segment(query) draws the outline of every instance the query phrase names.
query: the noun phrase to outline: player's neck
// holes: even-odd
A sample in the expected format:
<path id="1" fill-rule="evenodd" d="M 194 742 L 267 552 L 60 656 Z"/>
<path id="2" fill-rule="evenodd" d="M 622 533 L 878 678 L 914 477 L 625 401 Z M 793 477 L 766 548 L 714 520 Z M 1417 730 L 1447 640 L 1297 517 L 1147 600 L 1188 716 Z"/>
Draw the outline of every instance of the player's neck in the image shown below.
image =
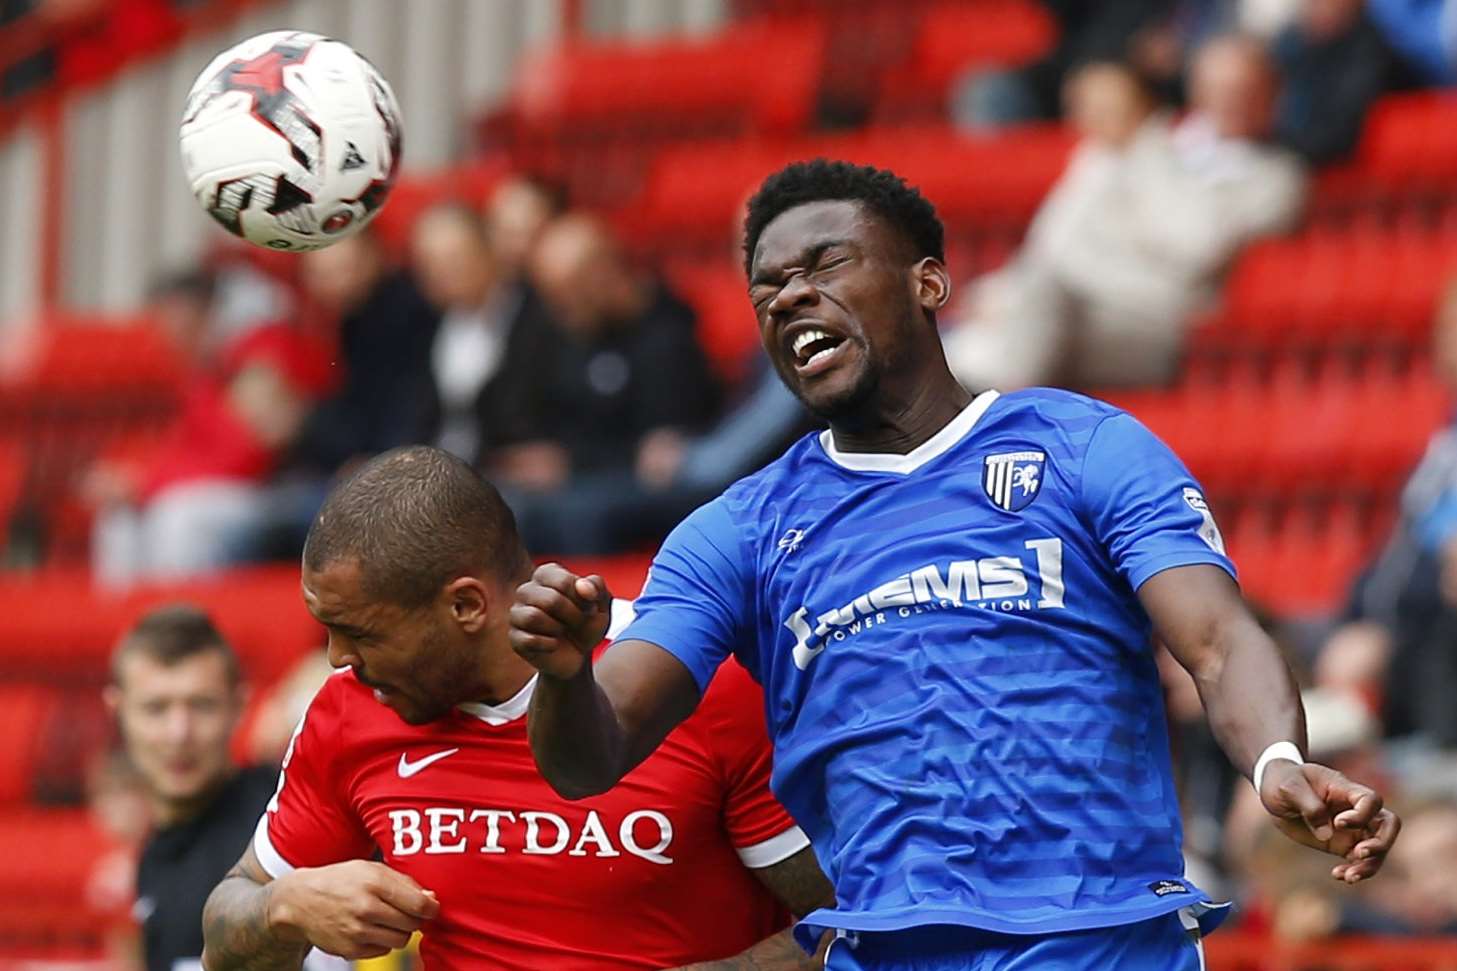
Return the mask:
<path id="1" fill-rule="evenodd" d="M 471 698 L 475 702 L 497 707 L 515 697 L 525 686 L 535 673 L 535 669 L 512 650 L 503 651 L 489 651 L 483 660 L 477 697 Z"/>
<path id="2" fill-rule="evenodd" d="M 880 394 L 868 403 L 863 413 L 833 420 L 830 425 L 836 449 L 849 453 L 907 454 L 924 443 L 944 428 L 966 408 L 973 396 L 957 382 L 948 370 L 943 370 L 933 379 L 912 387 L 905 396 Z"/>

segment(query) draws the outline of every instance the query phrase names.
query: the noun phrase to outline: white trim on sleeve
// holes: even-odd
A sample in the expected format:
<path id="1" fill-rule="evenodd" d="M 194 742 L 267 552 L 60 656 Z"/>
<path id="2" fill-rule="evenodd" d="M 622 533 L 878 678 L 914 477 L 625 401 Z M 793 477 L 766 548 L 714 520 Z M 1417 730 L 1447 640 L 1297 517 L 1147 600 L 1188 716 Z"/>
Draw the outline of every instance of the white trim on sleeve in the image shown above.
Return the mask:
<path id="1" fill-rule="evenodd" d="M 753 845 L 744 847 L 736 847 L 736 852 L 745 866 L 751 869 L 761 869 L 781 862 L 808 846 L 810 842 L 802 830 L 796 825 L 792 825 L 788 829 L 773 837 Z"/>
<path id="2" fill-rule="evenodd" d="M 269 813 L 265 812 L 260 818 L 253 840 L 254 853 L 262 867 L 272 878 L 277 879 L 297 869 L 280 855 L 273 845 L 268 832 Z"/>

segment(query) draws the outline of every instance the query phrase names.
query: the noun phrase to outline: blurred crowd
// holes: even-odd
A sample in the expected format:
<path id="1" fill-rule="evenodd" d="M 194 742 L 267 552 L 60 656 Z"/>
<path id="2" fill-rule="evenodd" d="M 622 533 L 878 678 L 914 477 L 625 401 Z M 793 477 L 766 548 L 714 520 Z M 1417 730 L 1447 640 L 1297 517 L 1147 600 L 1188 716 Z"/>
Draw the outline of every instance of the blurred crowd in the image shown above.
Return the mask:
<path id="1" fill-rule="evenodd" d="M 531 548 L 558 553 L 600 554 L 648 547 L 688 511 L 770 457 L 807 425 L 801 410 L 766 374 L 762 388 L 725 389 L 697 340 L 695 314 L 658 276 L 633 264 L 603 221 L 567 207 L 558 188 L 523 176 L 500 182 L 482 209 L 451 201 L 426 210 L 415 223 L 402 264 L 368 233 L 301 257 L 297 293 L 248 266 L 189 272 L 157 282 L 151 312 L 189 362 L 193 377 L 181 412 L 153 450 L 98 462 L 87 474 L 84 491 L 96 510 L 92 561 L 98 578 L 113 585 L 186 577 L 247 562 L 294 556 L 330 482 L 369 456 L 405 443 L 431 442 L 478 466 L 509 496 Z"/>

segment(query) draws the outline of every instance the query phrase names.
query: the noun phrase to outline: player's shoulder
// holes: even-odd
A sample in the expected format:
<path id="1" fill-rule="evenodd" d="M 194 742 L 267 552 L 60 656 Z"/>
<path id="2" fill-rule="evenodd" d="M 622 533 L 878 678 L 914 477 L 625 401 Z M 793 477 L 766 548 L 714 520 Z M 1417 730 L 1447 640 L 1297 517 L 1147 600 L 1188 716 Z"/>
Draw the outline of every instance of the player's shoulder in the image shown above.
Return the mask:
<path id="1" fill-rule="evenodd" d="M 999 395 L 986 417 L 993 421 L 1018 420 L 1056 425 L 1087 420 L 1100 421 L 1125 412 L 1113 404 L 1078 392 L 1048 387 L 1030 387 Z"/>
<path id="2" fill-rule="evenodd" d="M 727 488 L 721 497 L 732 507 L 750 506 L 756 499 L 782 491 L 788 483 L 801 480 L 807 467 L 824 456 L 820 440 L 824 432 L 816 431 L 806 434 L 792 444 L 779 456 L 758 470 L 743 477 Z"/>
<path id="3" fill-rule="evenodd" d="M 715 762 L 734 758 L 734 753 L 768 745 L 763 690 L 736 658 L 730 657 L 719 667 L 706 687 L 698 705 L 690 716 L 670 736 L 677 743 L 693 747 Z"/>
<path id="4" fill-rule="evenodd" d="M 1079 453 L 1086 449 L 1095 431 L 1109 419 L 1128 414 L 1115 405 L 1083 394 L 1059 389 L 1035 387 L 1002 394 L 984 414 L 981 429 L 984 437 L 1018 439 L 1054 446 L 1063 453 Z"/>
<path id="5" fill-rule="evenodd" d="M 405 726 L 390 710 L 375 700 L 372 689 L 361 683 L 351 668 L 345 667 L 334 671 L 318 689 L 305 714 L 306 725 L 317 732 L 337 733 L 338 738 L 356 740 L 367 734 L 377 734 L 382 731 L 397 731 Z"/>

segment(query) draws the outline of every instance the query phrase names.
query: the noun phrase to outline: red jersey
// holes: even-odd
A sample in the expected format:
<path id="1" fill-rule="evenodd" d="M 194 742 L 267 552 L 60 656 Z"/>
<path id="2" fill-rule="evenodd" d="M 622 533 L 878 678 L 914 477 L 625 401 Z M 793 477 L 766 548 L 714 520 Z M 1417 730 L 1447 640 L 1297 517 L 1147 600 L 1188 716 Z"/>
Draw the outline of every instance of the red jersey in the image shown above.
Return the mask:
<path id="1" fill-rule="evenodd" d="M 421 953 L 427 968 L 585 969 L 666 967 L 732 955 L 787 926 L 789 917 L 749 870 L 776 864 L 809 844 L 768 790 L 771 757 L 759 688 L 737 664 L 725 664 L 696 709 L 647 760 L 607 794 L 577 802 L 563 799 L 540 777 L 527 743 L 525 714 L 535 680 L 502 706 L 466 705 L 430 725 L 407 726 L 346 669 L 331 677 L 312 702 L 285 757 L 278 793 L 259 822 L 254 851 L 269 874 L 375 856 L 438 895 L 440 916 L 424 926 Z"/>

